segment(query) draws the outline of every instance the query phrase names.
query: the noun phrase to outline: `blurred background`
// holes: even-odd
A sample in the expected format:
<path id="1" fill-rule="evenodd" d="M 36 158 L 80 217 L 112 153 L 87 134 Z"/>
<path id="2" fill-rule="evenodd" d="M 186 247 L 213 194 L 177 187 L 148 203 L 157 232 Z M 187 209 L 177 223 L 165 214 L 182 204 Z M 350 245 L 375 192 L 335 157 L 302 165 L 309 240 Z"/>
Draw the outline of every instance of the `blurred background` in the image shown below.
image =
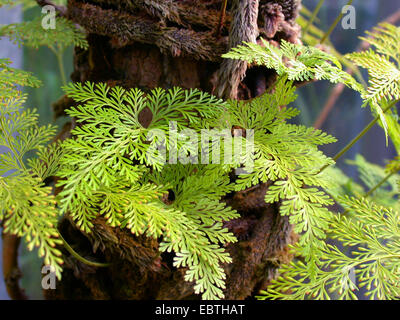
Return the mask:
<path id="1" fill-rule="evenodd" d="M 45 84 L 39 89 L 29 89 L 25 91 L 29 94 L 27 106 L 39 109 L 41 123 L 54 123 L 51 108 L 52 103 L 60 98 L 62 94 L 60 77 L 56 59 L 52 52 L 46 48 L 36 50 L 23 48 L 19 48 L 2 38 L 0 42 L 0 58 L 10 58 L 13 62 L 12 66 L 33 72 Z M 365 125 L 372 120 L 371 111 L 367 108 L 361 109 L 361 99 L 351 91 L 346 88 L 321 127 L 324 131 L 334 134 L 340 142 L 326 146 L 322 150 L 331 157 L 360 132 Z M 339 24 L 331 36 L 331 41 L 339 52 L 343 54 L 356 50 L 360 42 L 359 36 L 400 9 L 400 0 L 356 0 L 352 3 L 356 9 L 356 30 L 343 30 Z M 296 121 L 309 126 L 313 126 L 331 93 L 333 86 L 326 82 L 320 82 L 303 87 L 299 91 L 299 97 L 295 105 L 302 111 Z M 348 152 L 345 159 L 353 159 L 359 152 L 369 161 L 377 164 L 384 165 L 386 160 L 395 157 L 395 149 L 390 145 L 386 147 L 384 132 L 379 126 L 375 126 L 369 133 Z M 24 275 L 21 282 L 22 286 L 30 299 L 42 299 L 41 284 L 41 260 L 37 258 L 37 252 L 27 252 L 24 245 L 21 245 L 20 266 Z M 318 27 L 323 30 L 327 30 L 348 0 L 326 0 L 318 16 L 319 20 Z M 18 7 L 11 10 L 0 8 L 0 24 L 5 24 L 27 20 L 40 14 L 40 9 L 36 8 L 23 12 Z M 67 76 L 72 72 L 72 47 L 64 53 L 64 63 Z M 344 160 L 340 160 L 338 166 L 349 176 L 357 179 L 357 172 L 355 168 L 346 164 Z M 0 299 L 8 299 L 2 276 L 0 276 Z M 319 0 L 303 0 L 303 4 L 312 12 Z M 66 119 L 59 119 L 56 124 L 61 126 Z M 2 274 L 0 256 L 0 274 Z"/>

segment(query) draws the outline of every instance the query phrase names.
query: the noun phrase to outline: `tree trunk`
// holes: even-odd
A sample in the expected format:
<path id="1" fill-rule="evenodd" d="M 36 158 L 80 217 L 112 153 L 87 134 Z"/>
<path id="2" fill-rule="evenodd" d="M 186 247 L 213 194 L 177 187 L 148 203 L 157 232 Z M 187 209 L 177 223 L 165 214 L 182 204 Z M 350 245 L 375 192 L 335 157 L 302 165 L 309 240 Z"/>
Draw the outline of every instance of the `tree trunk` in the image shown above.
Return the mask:
<path id="1" fill-rule="evenodd" d="M 276 77 L 273 71 L 258 67 L 250 68 L 246 63 L 234 60 L 222 60 L 221 54 L 245 41 L 254 42 L 262 37 L 276 44 L 282 39 L 298 43 L 300 28 L 294 23 L 301 0 L 229 0 L 224 20 L 221 9 L 223 0 L 196 0 L 137 0 L 133 1 L 115 0 L 69 0 L 67 17 L 82 26 L 88 32 L 89 50 L 76 49 L 73 81 L 107 82 L 111 86 L 119 85 L 128 88 L 138 87 L 146 91 L 156 87 L 169 88 L 175 86 L 186 88 L 199 88 L 224 98 L 249 99 L 261 94 L 270 87 Z M 48 299 L 200 299 L 193 293 L 192 284 L 183 280 L 184 270 L 172 268 L 172 257 L 168 254 L 159 254 L 157 241 L 142 237 L 134 237 L 126 230 L 107 226 L 103 218 L 97 218 L 92 234 L 82 234 L 66 216 L 60 224 L 60 229 L 67 241 L 81 254 L 96 260 L 110 262 L 111 266 L 107 268 L 93 268 L 79 262 L 65 251 L 66 261 L 62 280 L 58 282 L 56 290 L 47 290 L 45 294 Z M 279 204 L 265 205 L 264 196 L 269 184 L 264 184 L 232 195 L 223 200 L 241 213 L 241 218 L 225 224 L 236 235 L 239 241 L 226 247 L 233 259 L 233 263 L 224 267 L 227 275 L 225 295 L 226 299 L 246 299 L 265 287 L 274 276 L 279 265 L 292 259 L 286 245 L 295 239 L 288 219 L 279 215 Z M 59 115 L 72 102 L 64 98 L 54 105 Z"/>

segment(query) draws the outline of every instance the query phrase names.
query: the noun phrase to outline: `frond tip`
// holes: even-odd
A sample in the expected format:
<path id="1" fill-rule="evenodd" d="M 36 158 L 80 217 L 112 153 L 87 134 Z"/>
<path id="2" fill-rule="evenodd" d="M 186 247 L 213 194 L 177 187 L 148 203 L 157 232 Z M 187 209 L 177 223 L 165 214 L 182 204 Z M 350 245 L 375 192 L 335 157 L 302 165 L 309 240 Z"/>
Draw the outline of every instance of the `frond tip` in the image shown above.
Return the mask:
<path id="1" fill-rule="evenodd" d="M 360 38 L 373 46 L 374 50 L 370 49 L 365 51 L 348 54 L 345 57 L 353 62 L 357 65 L 368 70 L 369 78 L 369 87 L 361 93 L 364 101 L 364 106 L 369 104 L 371 107 L 379 116 L 386 135 L 389 134 L 398 148 L 398 134 L 399 130 L 397 121 L 391 121 L 390 115 L 385 115 L 382 110 L 382 106 L 387 105 L 392 101 L 399 100 L 400 96 L 400 28 L 387 23 L 382 23 L 371 32 L 367 32 L 368 37 Z"/>
<path id="2" fill-rule="evenodd" d="M 327 80 L 333 83 L 343 83 L 347 86 L 357 91 L 362 92 L 362 86 L 349 74 L 343 70 L 339 61 L 332 55 L 319 49 L 314 47 L 295 44 L 282 40 L 279 49 L 262 38 L 262 45 L 251 43 L 246 43 L 233 49 L 229 52 L 223 55 L 224 58 L 239 59 L 275 70 L 279 76 L 287 75 L 289 80 L 296 81 Z"/>

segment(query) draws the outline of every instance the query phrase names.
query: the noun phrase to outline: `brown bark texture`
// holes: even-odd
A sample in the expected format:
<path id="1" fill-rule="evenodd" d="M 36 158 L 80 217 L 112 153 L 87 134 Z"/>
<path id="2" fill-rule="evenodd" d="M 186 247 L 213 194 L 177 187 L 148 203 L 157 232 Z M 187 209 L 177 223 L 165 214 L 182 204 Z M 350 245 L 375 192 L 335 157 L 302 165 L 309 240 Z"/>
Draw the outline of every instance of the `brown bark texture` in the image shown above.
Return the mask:
<path id="1" fill-rule="evenodd" d="M 191 0 L 69 0 L 65 16 L 85 29 L 90 46 L 87 51 L 75 49 L 73 81 L 105 82 L 112 86 L 118 85 L 128 88 L 138 87 L 146 91 L 158 87 L 169 88 L 175 86 L 186 88 L 199 88 L 223 98 L 250 99 L 261 94 L 270 88 L 275 78 L 274 72 L 261 67 L 252 67 L 241 61 L 221 59 L 221 54 L 245 41 L 256 42 L 262 37 L 277 46 L 281 38 L 295 43 L 300 41 L 300 29 L 295 22 L 301 0 L 229 0 L 225 14 L 220 13 L 224 2 L 220 0 L 195 1 Z M 93 233 L 83 234 L 77 229 L 67 216 L 59 223 L 62 234 L 77 252 L 88 258 L 112 263 L 108 268 L 93 268 L 83 264 L 65 252 L 66 261 L 62 280 L 57 283 L 56 290 L 44 291 L 47 299 L 201 299 L 193 293 L 192 284 L 184 281 L 183 277 L 185 270 L 172 268 L 172 255 L 159 253 L 157 240 L 132 236 L 127 230 L 109 227 L 103 218 L 96 218 Z M 244 299 L 252 297 L 267 286 L 281 263 L 290 261 L 291 257 L 287 245 L 295 240 L 288 218 L 279 216 L 279 204 L 267 205 L 264 200 L 265 193 L 270 184 L 266 183 L 241 192 L 231 194 L 223 200 L 241 214 L 240 218 L 226 223 L 227 227 L 236 235 L 239 241 L 226 247 L 233 259 L 233 263 L 225 266 L 227 277 L 225 299 Z M 53 105 L 57 115 L 62 115 L 65 108 L 71 106 L 72 101 L 65 97 Z M 60 136 L 66 137 L 71 126 L 67 126 L 65 132 Z"/>
<path id="2" fill-rule="evenodd" d="M 8 295 L 13 300 L 26 300 L 27 298 L 23 289 L 19 286 L 19 281 L 22 276 L 22 274 L 18 266 L 18 250 L 20 242 L 20 238 L 16 235 L 6 233 L 2 231 L 2 260 L 3 276 L 5 283 Z"/>

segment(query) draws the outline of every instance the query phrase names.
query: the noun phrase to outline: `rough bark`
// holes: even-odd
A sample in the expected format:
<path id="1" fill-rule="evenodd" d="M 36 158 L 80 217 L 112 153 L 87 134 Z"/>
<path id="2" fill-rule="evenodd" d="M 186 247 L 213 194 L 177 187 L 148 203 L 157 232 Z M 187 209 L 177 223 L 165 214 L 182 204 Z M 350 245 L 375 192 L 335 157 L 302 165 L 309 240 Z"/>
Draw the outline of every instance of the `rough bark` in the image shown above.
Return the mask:
<path id="1" fill-rule="evenodd" d="M 219 29 L 221 0 L 194 1 L 116 0 L 69 0 L 66 17 L 83 26 L 88 33 L 89 50 L 75 49 L 75 66 L 72 81 L 103 81 L 112 86 L 137 87 L 147 90 L 157 87 L 168 87 L 199 88 L 225 98 L 251 99 L 269 89 L 275 78 L 274 72 L 260 67 L 253 67 L 239 61 L 222 61 L 221 54 L 244 41 L 257 41 L 260 35 L 275 44 L 281 39 L 298 42 L 300 28 L 294 23 L 300 0 L 278 0 L 274 1 L 242 0 L 229 1 L 223 28 Z M 192 284 L 183 281 L 184 270 L 172 268 L 172 255 L 159 253 L 157 241 L 141 237 L 134 237 L 128 231 L 109 227 L 103 218 L 96 219 L 93 233 L 86 235 L 78 231 L 67 216 L 60 223 L 60 229 L 67 240 L 78 252 L 91 258 L 111 262 L 111 267 L 104 269 L 96 269 L 82 264 L 67 254 L 63 279 L 57 283 L 57 289 L 44 292 L 48 299 L 200 299 L 193 293 Z M 266 183 L 228 196 L 223 200 L 241 213 L 241 218 L 226 223 L 227 227 L 238 237 L 239 242 L 226 247 L 233 259 L 233 263 L 225 266 L 227 277 L 225 295 L 226 299 L 245 299 L 262 290 L 275 275 L 278 265 L 291 259 L 287 246 L 295 237 L 287 218 L 279 216 L 279 203 L 266 205 L 263 197 L 270 184 Z M 58 115 L 62 115 L 64 108 L 71 105 L 71 101 L 63 98 L 54 105 Z"/>

